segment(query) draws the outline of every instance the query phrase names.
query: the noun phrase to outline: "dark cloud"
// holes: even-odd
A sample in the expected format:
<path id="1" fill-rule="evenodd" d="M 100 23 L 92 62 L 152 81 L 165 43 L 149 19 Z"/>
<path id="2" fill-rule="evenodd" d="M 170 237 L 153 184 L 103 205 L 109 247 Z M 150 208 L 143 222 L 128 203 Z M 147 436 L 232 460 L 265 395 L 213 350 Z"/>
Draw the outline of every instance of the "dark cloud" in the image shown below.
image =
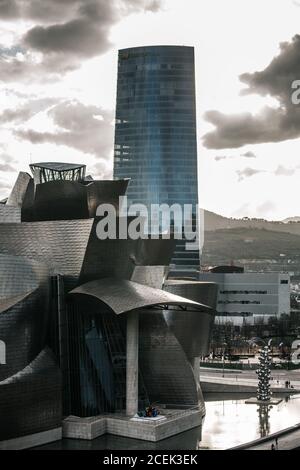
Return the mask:
<path id="1" fill-rule="evenodd" d="M 217 156 L 213 159 L 218 162 L 219 161 L 221 161 L 231 159 L 235 157 L 222 155 L 221 156 Z"/>
<path id="2" fill-rule="evenodd" d="M 34 20 L 45 23 L 59 22 L 64 19 L 72 18 L 76 13 L 76 11 L 81 4 L 84 3 L 83 0 L 17 0 L 19 7 L 19 15 L 23 18 Z"/>
<path id="3" fill-rule="evenodd" d="M 236 173 L 238 176 L 238 181 L 241 181 L 245 179 L 253 176 L 257 174 L 262 173 L 265 171 L 263 170 L 256 169 L 249 167 L 247 167 L 242 170 L 237 170 Z"/>
<path id="4" fill-rule="evenodd" d="M 73 55 L 80 57 L 88 58 L 103 53 L 111 46 L 108 38 L 111 25 L 116 22 L 117 18 L 111 2 L 104 2 L 108 5 L 104 9 L 103 1 L 99 1 L 91 1 L 81 5 L 78 11 L 78 17 L 72 20 L 60 24 L 56 24 L 48 26 L 36 26 L 28 31 L 24 38 L 25 45 L 40 52 Z"/>
<path id="5" fill-rule="evenodd" d="M 251 151 L 249 151 L 245 152 L 246 153 L 240 155 L 241 157 L 248 158 L 257 158 L 255 154 Z"/>
<path id="6" fill-rule="evenodd" d="M 16 168 L 9 164 L 5 163 L 4 164 L 0 162 L 0 171 L 3 172 L 15 172 Z"/>
<path id="7" fill-rule="evenodd" d="M 32 100 L 26 102 L 21 106 L 17 108 L 13 109 L 6 109 L 0 113 L 0 124 L 8 123 L 12 122 L 17 123 L 22 123 L 28 120 L 38 113 L 45 110 L 56 103 L 57 103 L 57 99 L 46 98 L 42 99 L 38 99 Z"/>
<path id="8" fill-rule="evenodd" d="M 240 76 L 240 80 L 248 86 L 241 94 L 256 94 L 274 97 L 278 102 L 278 108 L 265 107 L 256 115 L 249 113 L 244 113 L 232 115 L 227 115 L 217 111 L 210 111 L 205 114 L 205 119 L 215 126 L 214 130 L 203 136 L 204 145 L 208 148 L 220 149 L 225 148 L 237 148 L 249 144 L 254 144 L 283 141 L 300 137 L 300 106 L 294 105 L 291 100 L 292 90 L 291 86 L 294 80 L 300 79 L 300 35 L 296 35 L 291 42 L 281 43 L 279 53 L 263 71 L 252 73 L 246 73 Z"/>
<path id="9" fill-rule="evenodd" d="M 31 129 L 15 131 L 15 135 L 19 138 L 27 140 L 34 144 L 50 143 L 57 145 L 65 145 L 83 152 L 94 154 L 101 158 L 109 158 L 111 150 L 113 146 L 113 116 L 112 112 L 106 111 L 96 106 L 87 106 L 77 102 L 64 102 L 52 108 L 48 113 L 53 120 L 54 124 L 60 128 L 57 132 L 38 132 Z"/>
<path id="10" fill-rule="evenodd" d="M 26 83 L 41 82 L 44 84 L 54 82 L 61 79 L 62 75 L 75 70 L 78 68 L 79 64 L 76 60 L 69 57 L 65 57 L 62 55 L 46 54 L 41 62 L 36 61 L 33 55 L 27 54 L 25 60 L 21 60 L 15 57 L 9 60 L 5 60 L 0 55 L 0 82 L 8 83 L 9 82 L 18 82 L 22 81 Z"/>
<path id="11" fill-rule="evenodd" d="M 217 156 L 213 159 L 217 162 L 220 161 L 228 160 L 226 161 L 238 158 L 238 155 L 231 155 L 229 156 L 223 155 L 219 156 Z M 247 151 L 246 153 L 242 154 L 240 154 L 240 157 L 247 158 L 256 158 L 256 155 L 251 151 Z"/>
<path id="12" fill-rule="evenodd" d="M 9 20 L 16 18 L 19 14 L 19 10 L 18 1 L 16 0 L 0 0 L 0 19 Z"/>
<path id="13" fill-rule="evenodd" d="M 111 27 L 128 14 L 140 11 L 156 11 L 160 8 L 162 0 L 16 0 L 12 2 L 13 7 L 6 2 L 0 1 L 0 19 L 9 20 L 30 20 L 33 25 L 25 34 L 21 42 L 17 47 L 26 49 L 25 60 L 14 56 L 6 59 L 0 67 L 0 81 L 11 81 L 23 79 L 38 80 L 47 73 L 55 80 L 60 76 L 81 66 L 81 61 L 105 53 L 111 46 L 109 39 Z M 37 62 L 34 53 L 42 53 L 42 60 Z M 1 2 L 3 6 L 3 12 L 1 16 Z"/>

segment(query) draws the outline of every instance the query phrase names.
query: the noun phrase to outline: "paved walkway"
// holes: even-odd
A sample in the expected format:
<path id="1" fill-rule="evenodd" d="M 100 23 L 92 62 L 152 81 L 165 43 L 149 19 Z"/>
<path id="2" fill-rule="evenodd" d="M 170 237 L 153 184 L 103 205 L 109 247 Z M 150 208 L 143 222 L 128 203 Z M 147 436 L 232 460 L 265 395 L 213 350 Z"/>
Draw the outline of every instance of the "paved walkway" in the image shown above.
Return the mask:
<path id="1" fill-rule="evenodd" d="M 228 385 L 241 387 L 241 386 L 257 388 L 258 381 L 257 374 L 253 371 L 241 371 L 237 372 L 229 371 L 225 371 L 218 369 L 214 370 L 210 369 L 200 368 L 200 382 L 205 383 L 211 383 Z M 300 376 L 299 371 L 295 372 L 289 371 L 271 371 L 272 379 L 270 382 L 271 389 L 276 392 L 300 393 Z M 293 388 L 285 388 L 285 380 L 289 380 Z"/>
<path id="2" fill-rule="evenodd" d="M 272 450 L 271 448 L 272 444 L 276 445 L 276 436 L 278 439 L 278 450 L 293 450 L 300 447 L 300 425 L 297 425 L 290 428 L 278 432 L 264 438 L 258 439 L 249 443 L 242 445 L 236 447 L 228 450 Z"/>
<path id="3" fill-rule="evenodd" d="M 297 431 L 295 431 L 291 433 L 278 438 L 278 450 L 292 450 L 297 448 L 300 447 L 300 429 Z M 271 439 L 271 440 L 262 443 L 248 448 L 248 450 L 271 450 L 271 446 L 273 442 L 275 446 L 275 439 Z"/>
<path id="4" fill-rule="evenodd" d="M 246 386 L 250 387 L 257 388 L 258 380 L 257 378 L 244 378 L 238 375 L 235 377 L 222 377 L 214 375 L 204 375 L 199 377 L 201 382 L 216 383 L 220 384 Z M 293 385 L 293 388 L 285 388 L 285 381 L 280 381 L 271 380 L 270 385 L 272 390 L 275 391 L 277 390 L 281 392 L 283 391 L 297 393 L 300 391 L 300 381 L 291 381 L 291 385 Z"/>

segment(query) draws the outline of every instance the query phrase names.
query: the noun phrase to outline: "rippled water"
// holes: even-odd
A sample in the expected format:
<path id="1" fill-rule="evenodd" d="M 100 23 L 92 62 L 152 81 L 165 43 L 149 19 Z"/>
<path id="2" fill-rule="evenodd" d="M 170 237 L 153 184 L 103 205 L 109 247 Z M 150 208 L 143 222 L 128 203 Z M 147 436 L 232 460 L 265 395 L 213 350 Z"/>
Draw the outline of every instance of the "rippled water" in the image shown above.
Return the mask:
<path id="1" fill-rule="evenodd" d="M 165 450 L 224 449 L 248 442 L 294 425 L 300 423 L 300 395 L 285 397 L 280 404 L 267 407 L 263 407 L 251 404 L 245 404 L 245 397 L 237 399 L 236 395 L 232 397 L 226 395 L 226 400 L 221 400 L 217 395 L 206 395 L 206 416 L 201 426 L 171 438 L 155 443 L 107 435 L 91 441 L 67 439 L 40 447 L 35 449 L 88 449 L 99 450 L 103 449 L 118 450 Z"/>

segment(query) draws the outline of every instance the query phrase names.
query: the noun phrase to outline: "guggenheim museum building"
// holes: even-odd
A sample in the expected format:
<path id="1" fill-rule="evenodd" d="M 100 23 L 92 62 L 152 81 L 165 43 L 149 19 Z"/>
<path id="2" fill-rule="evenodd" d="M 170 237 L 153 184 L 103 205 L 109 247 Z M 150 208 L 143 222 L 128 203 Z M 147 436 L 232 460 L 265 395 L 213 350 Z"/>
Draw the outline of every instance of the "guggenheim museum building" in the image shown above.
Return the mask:
<path id="1" fill-rule="evenodd" d="M 85 165 L 58 163 L 35 163 L 30 166 L 30 171 L 19 174 L 8 198 L 0 204 L 0 449 L 20 449 L 58 440 L 64 437 L 92 439 L 106 433 L 155 441 L 200 425 L 205 411 L 199 376 L 199 358 L 207 354 L 216 305 L 217 289 L 216 284 L 186 279 L 168 279 L 168 270 L 175 246 L 174 240 L 161 237 L 132 239 L 98 239 L 96 229 L 99 218 L 96 213 L 99 204 L 110 203 L 116 208 L 117 224 L 121 223 L 118 207 L 119 197 L 126 194 L 128 179 L 99 181 L 86 174 Z M 161 412 L 156 420 L 138 417 L 137 413 L 150 405 L 156 406 Z"/>

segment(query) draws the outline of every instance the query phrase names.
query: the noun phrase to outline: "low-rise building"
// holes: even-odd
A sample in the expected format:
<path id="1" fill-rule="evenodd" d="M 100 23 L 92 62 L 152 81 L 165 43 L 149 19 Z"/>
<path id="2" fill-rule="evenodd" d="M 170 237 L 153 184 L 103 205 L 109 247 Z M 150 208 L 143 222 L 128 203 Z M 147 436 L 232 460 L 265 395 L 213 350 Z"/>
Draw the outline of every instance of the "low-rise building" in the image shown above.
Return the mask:
<path id="1" fill-rule="evenodd" d="M 199 273 L 199 280 L 201 281 L 217 283 L 219 287 L 216 323 L 232 322 L 238 325 L 245 323 L 252 324 L 259 322 L 267 323 L 270 317 L 279 317 L 284 314 L 290 314 L 290 276 L 286 273 L 265 273 L 245 272 L 241 267 L 225 266 L 211 269 L 210 271 Z"/>

